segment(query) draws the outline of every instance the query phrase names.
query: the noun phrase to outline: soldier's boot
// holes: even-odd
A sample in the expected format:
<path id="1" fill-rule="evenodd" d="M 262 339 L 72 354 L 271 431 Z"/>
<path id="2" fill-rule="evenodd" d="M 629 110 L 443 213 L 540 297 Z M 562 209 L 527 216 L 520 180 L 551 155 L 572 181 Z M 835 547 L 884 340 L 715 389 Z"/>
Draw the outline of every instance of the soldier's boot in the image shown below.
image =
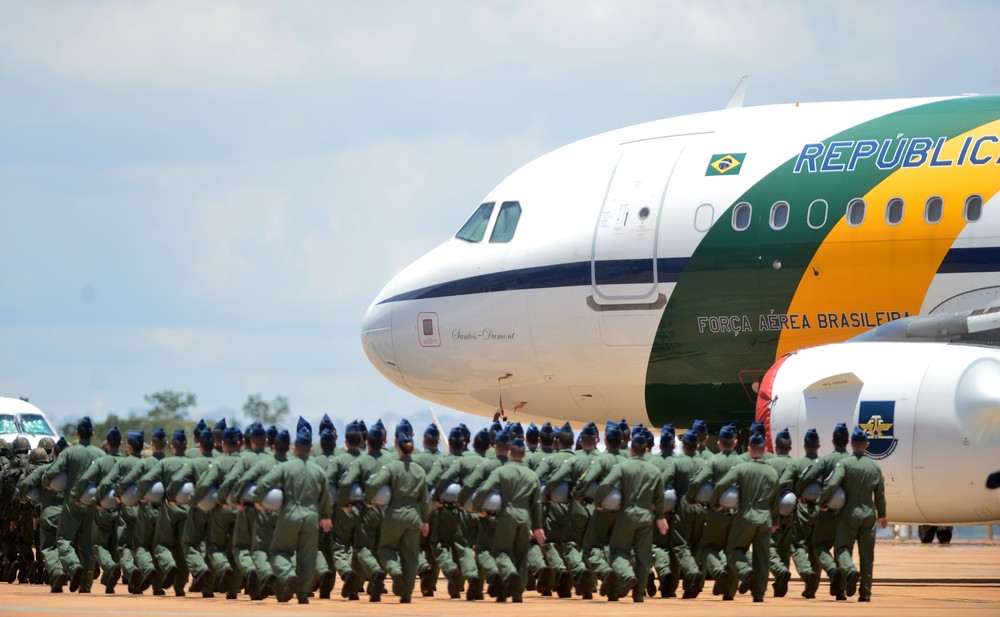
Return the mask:
<path id="1" fill-rule="evenodd" d="M 847 575 L 844 590 L 847 597 L 852 597 L 856 594 L 859 580 L 860 578 L 860 574 L 857 570 L 853 570 Z"/>
<path id="2" fill-rule="evenodd" d="M 837 568 L 833 568 L 829 573 L 829 592 L 831 596 L 835 596 L 842 591 L 842 572 Z"/>
<path id="3" fill-rule="evenodd" d="M 204 569 L 194 574 L 192 581 L 188 589 L 191 593 L 195 593 L 203 591 L 206 583 L 207 583 L 210 576 L 210 573 L 208 569 Z"/>
<path id="4" fill-rule="evenodd" d="M 342 574 L 342 581 L 341 596 L 346 599 L 356 594 L 357 573 L 353 570 L 348 570 Z"/>
<path id="5" fill-rule="evenodd" d="M 558 598 L 568 598 L 572 597 L 572 578 L 568 570 L 560 570 L 557 576 L 557 583 L 556 587 Z"/>
<path id="6" fill-rule="evenodd" d="M 381 570 L 376 570 L 372 575 L 368 585 L 367 592 L 368 593 L 370 602 L 380 602 L 384 587 L 384 581 L 387 575 Z"/>
<path id="7" fill-rule="evenodd" d="M 738 590 L 740 594 L 746 594 L 750 589 L 752 585 L 753 581 L 753 572 L 752 570 L 745 573 L 741 579 L 740 584 Z"/>
<path id="8" fill-rule="evenodd" d="M 519 581 L 517 573 L 509 573 L 503 583 L 501 591 L 501 597 L 508 598 L 513 598 L 517 592 L 517 586 Z"/>
<path id="9" fill-rule="evenodd" d="M 334 573 L 328 570 L 321 575 L 319 579 L 319 597 L 322 599 L 329 599 L 333 588 L 335 580 Z"/>
<path id="10" fill-rule="evenodd" d="M 503 582 L 498 572 L 494 572 L 490 577 L 487 588 L 487 593 L 490 597 L 497 598 L 502 590 Z"/>
<path id="11" fill-rule="evenodd" d="M 714 576 L 713 595 L 723 595 L 725 590 L 728 576 L 728 574 L 726 571 L 722 571 L 722 572 Z"/>
<path id="12" fill-rule="evenodd" d="M 433 577 L 434 572 L 432 567 L 428 564 L 420 571 L 421 593 L 423 597 L 433 597 L 436 590 L 436 581 Z"/>
<path id="13" fill-rule="evenodd" d="M 277 597 L 277 601 L 280 603 L 286 603 L 294 596 L 298 585 L 298 577 L 293 574 L 285 583 Z"/>
<path id="14" fill-rule="evenodd" d="M 662 598 L 672 598 L 676 597 L 676 586 L 674 583 L 674 579 L 673 574 L 668 573 L 659 579 L 659 590 Z M 654 594 L 650 594 L 651 598 Z"/>
<path id="15" fill-rule="evenodd" d="M 168 588 L 174 586 L 175 579 L 178 573 L 178 567 L 175 565 L 171 565 L 164 571 L 161 583 L 163 588 Z"/>
<path id="16" fill-rule="evenodd" d="M 699 572 L 689 577 L 685 577 L 684 582 L 684 586 L 683 599 L 694 599 L 699 595 L 704 585 L 704 575 L 700 572 Z"/>
<path id="17" fill-rule="evenodd" d="M 791 573 L 787 570 L 775 576 L 773 587 L 774 593 L 774 597 L 778 598 L 783 597 L 787 594 L 789 581 L 790 581 Z"/>
<path id="18" fill-rule="evenodd" d="M 103 579 L 106 594 L 115 594 L 115 588 L 121 577 L 121 568 L 118 564 L 114 564 L 104 576 Z"/>
<path id="19" fill-rule="evenodd" d="M 629 577 L 621 582 L 616 589 L 616 593 L 618 597 L 625 597 L 637 586 L 638 582 L 635 577 Z"/>
<path id="20" fill-rule="evenodd" d="M 540 569 L 537 574 L 535 590 L 542 596 L 551 596 L 552 592 L 552 569 L 547 566 Z"/>
<path id="21" fill-rule="evenodd" d="M 82 567 L 76 566 L 69 574 L 69 589 L 71 593 L 76 592 L 80 587 L 81 582 L 83 573 L 82 571 Z"/>
<path id="22" fill-rule="evenodd" d="M 63 593 L 63 587 L 68 580 L 68 576 L 63 573 L 58 573 L 52 577 L 50 584 L 50 593 Z"/>
<path id="23" fill-rule="evenodd" d="M 477 577 L 472 577 L 467 580 L 466 601 L 473 601 L 482 598 L 482 581 Z"/>
<path id="24" fill-rule="evenodd" d="M 613 590 L 615 584 L 614 577 L 614 573 L 609 571 L 602 576 L 601 583 L 599 590 L 599 594 L 602 596 L 609 596 L 609 592 Z"/>
<path id="25" fill-rule="evenodd" d="M 651 570 L 647 576 L 645 593 L 650 597 L 655 597 L 657 590 L 657 580 L 655 575 Z"/>
<path id="26" fill-rule="evenodd" d="M 819 574 L 815 572 L 812 572 L 804 577 L 804 581 L 805 587 L 802 593 L 802 597 L 808 599 L 814 599 L 817 591 L 820 585 L 820 578 Z"/>
<path id="27" fill-rule="evenodd" d="M 448 576 L 448 591 L 450 599 L 458 599 L 461 597 L 463 585 L 461 574 L 457 568 Z"/>

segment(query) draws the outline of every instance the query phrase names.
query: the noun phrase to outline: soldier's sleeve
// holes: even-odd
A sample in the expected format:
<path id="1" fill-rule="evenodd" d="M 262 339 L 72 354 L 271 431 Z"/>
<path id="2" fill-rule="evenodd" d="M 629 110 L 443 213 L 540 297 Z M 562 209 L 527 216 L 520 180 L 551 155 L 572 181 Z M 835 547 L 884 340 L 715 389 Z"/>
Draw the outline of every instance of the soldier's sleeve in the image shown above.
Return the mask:
<path id="1" fill-rule="evenodd" d="M 333 500 L 329 490 L 329 484 L 326 473 L 321 469 L 317 476 L 321 484 L 320 491 L 320 497 L 318 505 L 318 513 L 320 519 L 328 519 L 332 518 L 333 504 Z"/>
<path id="2" fill-rule="evenodd" d="M 702 484 L 710 479 L 712 470 L 710 465 L 702 464 L 690 482 L 686 498 L 690 501 L 694 500 Z"/>
<path id="3" fill-rule="evenodd" d="M 425 483 L 430 489 L 436 486 L 439 478 L 445 470 L 443 457 L 438 457 L 433 463 L 430 470 L 426 474 Z"/>
<path id="4" fill-rule="evenodd" d="M 425 481 L 420 483 L 418 490 L 418 505 L 422 523 L 428 523 L 430 514 L 428 495 L 428 483 Z"/>
<path id="5" fill-rule="evenodd" d="M 739 473 L 737 470 L 740 465 L 738 464 L 730 469 L 716 484 L 710 500 L 709 505 L 714 508 L 718 506 L 718 499 L 727 488 L 737 483 Z"/>
<path id="6" fill-rule="evenodd" d="M 252 496 L 253 502 L 260 502 L 267 493 L 273 488 L 283 484 L 284 476 L 284 465 L 279 463 L 262 476 L 257 482 L 257 486 Z"/>
<path id="7" fill-rule="evenodd" d="M 800 477 L 795 487 L 795 494 L 800 495 L 805 488 L 814 481 L 818 481 L 822 479 L 823 473 L 825 466 L 820 459 L 815 459 L 809 467 L 807 467 Z"/>
<path id="8" fill-rule="evenodd" d="M 20 480 L 16 488 L 16 500 L 19 501 L 24 500 L 28 491 L 37 486 L 40 486 L 41 475 L 44 470 L 44 466 L 40 466 L 35 468 L 32 472 Z"/>
<path id="9" fill-rule="evenodd" d="M 887 514 L 884 483 L 884 477 L 879 469 L 878 481 L 875 488 L 874 499 L 876 510 L 876 518 L 886 518 Z"/>
<path id="10" fill-rule="evenodd" d="M 126 490 L 132 483 L 137 483 L 144 470 L 144 463 L 140 463 L 132 466 L 130 470 L 122 476 L 118 484 L 122 491 Z"/>
<path id="11" fill-rule="evenodd" d="M 177 491 L 183 483 L 189 480 L 193 473 L 192 467 L 190 461 L 185 461 L 172 475 L 167 482 L 165 496 L 168 500 L 173 500 Z"/>
<path id="12" fill-rule="evenodd" d="M 824 481 L 823 489 L 817 501 L 817 505 L 821 507 L 825 505 L 832 495 L 834 491 L 843 481 L 845 474 L 846 468 L 842 460 L 836 463 L 831 477 Z"/>
<path id="13" fill-rule="evenodd" d="M 530 502 L 531 503 L 530 510 L 531 530 L 540 529 L 543 527 L 543 513 L 541 501 L 540 486 L 536 476 L 536 480 L 533 487 Z"/>
<path id="14" fill-rule="evenodd" d="M 138 495 L 145 495 L 156 482 L 161 480 L 164 458 L 156 461 L 146 472 L 142 474 L 137 483 L 138 491 Z"/>
<path id="15" fill-rule="evenodd" d="M 435 495 L 442 495 L 448 486 L 454 479 L 458 478 L 462 466 L 461 457 L 454 460 L 447 468 L 440 472 L 435 482 Z"/>
<path id="16" fill-rule="evenodd" d="M 46 470 L 43 474 L 42 479 L 42 486 L 47 489 L 53 479 L 59 475 L 65 468 L 66 462 L 69 457 L 60 455 Z"/>
<path id="17" fill-rule="evenodd" d="M 664 510 L 664 503 L 661 497 L 664 493 L 665 489 L 664 475 L 661 473 L 656 476 L 654 491 L 653 505 L 654 515 L 656 519 L 666 518 L 666 513 Z"/>
<path id="18" fill-rule="evenodd" d="M 383 465 L 375 475 L 371 481 L 367 482 L 364 494 L 364 499 L 365 503 L 370 503 L 378 489 L 385 484 L 391 479 L 391 469 L 389 465 Z"/>
<path id="19" fill-rule="evenodd" d="M 795 465 L 791 463 L 786 465 L 779 476 L 778 483 L 778 491 L 779 498 L 786 491 L 794 491 L 795 471 Z"/>
<path id="20" fill-rule="evenodd" d="M 661 481 L 663 482 L 664 486 L 675 486 L 676 476 L 676 464 L 673 458 L 669 458 L 666 462 L 660 474 Z"/>
<path id="21" fill-rule="evenodd" d="M 498 467 L 493 470 L 480 487 L 473 497 L 473 511 L 476 512 L 480 511 L 487 495 L 491 489 L 499 489 L 500 483 L 499 470 L 502 468 Z"/>
<path id="22" fill-rule="evenodd" d="M 99 481 L 96 477 L 98 469 L 97 459 L 94 459 L 80 476 L 74 486 L 70 487 L 69 499 L 74 502 L 79 500 L 87 486 L 89 482 L 93 481 L 96 485 Z"/>
<path id="23" fill-rule="evenodd" d="M 218 489 L 218 499 L 220 503 L 224 503 L 228 502 L 229 495 L 236 487 L 237 482 L 245 470 L 245 459 L 239 458 L 224 477 L 220 478 Z"/>
<path id="24" fill-rule="evenodd" d="M 610 472 L 604 476 L 597 489 L 594 499 L 595 503 L 600 502 L 621 479 L 622 475 L 621 466 L 614 466 Z"/>
<path id="25" fill-rule="evenodd" d="M 359 480 L 361 472 L 360 464 L 357 457 L 351 463 L 341 479 L 338 488 L 337 500 L 338 504 L 347 504 L 352 485 Z"/>
<path id="26" fill-rule="evenodd" d="M 587 487 L 591 482 L 600 481 L 604 473 L 602 461 L 596 457 L 579 476 L 573 486 L 572 494 L 573 498 L 577 500 L 582 499 Z"/>
<path id="27" fill-rule="evenodd" d="M 197 503 L 201 501 L 211 487 L 215 485 L 219 474 L 219 466 L 213 462 L 197 480 L 194 492 L 191 498 L 191 503 Z"/>
<path id="28" fill-rule="evenodd" d="M 566 458 L 559 467 L 554 470 L 547 482 L 544 490 L 542 496 L 543 501 L 548 501 L 552 490 L 564 480 L 568 480 L 571 476 L 572 468 L 571 459 Z"/>

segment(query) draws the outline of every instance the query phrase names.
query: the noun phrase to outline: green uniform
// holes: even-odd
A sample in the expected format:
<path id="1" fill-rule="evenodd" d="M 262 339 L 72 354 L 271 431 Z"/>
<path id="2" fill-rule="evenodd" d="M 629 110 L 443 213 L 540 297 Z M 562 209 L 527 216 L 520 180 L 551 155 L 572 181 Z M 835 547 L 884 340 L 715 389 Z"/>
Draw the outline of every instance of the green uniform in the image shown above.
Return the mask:
<path id="1" fill-rule="evenodd" d="M 651 462 L 639 457 L 629 457 L 619 461 L 602 480 L 594 499 L 600 502 L 615 485 L 620 487 L 622 500 L 608 544 L 614 573 L 620 585 L 630 582 L 633 589 L 633 601 L 641 602 L 645 594 L 645 583 L 652 565 L 653 524 L 656 519 L 663 519 L 663 480 L 661 472 Z M 632 563 L 634 557 L 634 569 Z"/>
<path id="2" fill-rule="evenodd" d="M 818 575 L 820 568 L 819 563 L 811 546 L 812 535 L 815 525 L 818 509 L 815 505 L 802 503 L 797 501 L 794 518 L 791 542 L 792 556 L 796 570 L 801 578 L 807 582 Z M 788 479 L 790 489 L 798 495 L 801 495 L 800 481 L 813 464 L 818 460 L 818 454 L 808 451 L 805 456 L 795 460 L 793 464 L 786 469 L 786 473 L 790 475 Z M 804 597 L 814 597 L 814 593 L 807 590 L 803 593 Z"/>
<path id="3" fill-rule="evenodd" d="M 485 516 L 479 518 L 479 524 L 475 542 L 476 550 L 476 558 L 480 579 L 491 583 L 489 590 L 494 597 L 499 593 L 502 580 L 492 550 L 496 535 L 497 513 L 490 513 Z M 478 491 L 482 484 L 493 470 L 508 462 L 507 456 L 497 456 L 494 450 L 489 450 L 484 456 L 480 458 L 478 464 L 469 475 L 462 478 L 463 496 L 468 490 Z M 493 456 L 488 456 L 489 452 L 493 452 Z"/>
<path id="4" fill-rule="evenodd" d="M 254 525 L 257 519 L 256 509 L 246 509 L 236 511 L 233 525 L 232 544 L 232 553 L 236 567 L 236 571 L 245 583 L 251 572 L 255 570 L 253 560 L 251 556 L 251 547 L 254 535 Z M 264 448 L 256 449 L 246 448 L 240 451 L 238 462 L 234 464 L 220 481 L 218 496 L 220 503 L 238 503 L 240 496 L 234 492 L 230 492 L 237 481 L 245 471 L 253 467 L 256 461 L 261 457 L 271 455 Z"/>
<path id="5" fill-rule="evenodd" d="M 106 510 L 94 503 L 90 508 L 92 512 L 92 539 L 97 562 L 102 571 L 101 584 L 104 584 L 108 592 L 114 589 L 122 574 L 121 559 L 118 543 L 118 509 Z M 111 487 L 110 480 L 105 484 L 105 479 L 111 477 L 121 457 L 118 450 L 114 450 L 93 461 L 74 486 L 70 487 L 70 498 L 74 501 L 78 501 L 90 482 L 98 487 L 95 499 L 99 501 Z M 101 493 L 101 484 L 105 485 L 105 493 Z"/>
<path id="6" fill-rule="evenodd" d="M 836 463 L 832 477 L 826 483 L 818 503 L 823 506 L 837 486 L 843 486 L 846 498 L 845 505 L 839 512 L 835 549 L 838 570 L 841 577 L 841 583 L 857 571 L 852 560 L 854 545 L 857 541 L 860 561 L 860 598 L 867 599 L 871 597 L 875 540 L 876 536 L 876 521 L 886 517 L 886 507 L 884 481 L 879 465 L 863 452 L 856 452 Z"/>
<path id="7" fill-rule="evenodd" d="M 253 535 L 249 549 L 250 562 L 247 566 L 248 585 L 252 594 L 252 599 L 262 599 L 273 590 L 270 586 L 275 574 L 272 567 L 269 552 L 273 539 L 279 513 L 268 511 L 261 511 L 254 508 L 246 508 L 243 513 L 253 520 L 252 529 Z M 231 484 L 230 491 L 242 495 L 250 483 L 257 482 L 275 467 L 289 460 L 286 453 L 264 453 L 257 456 L 249 468 L 244 470 Z"/>
<path id="8" fill-rule="evenodd" d="M 776 578 L 784 576 L 788 573 L 791 556 L 795 516 L 777 516 L 774 522 L 779 528 L 771 535 L 770 556 L 770 571 Z M 793 480 L 795 461 L 787 453 L 763 459 L 778 473 L 779 483 L 779 499 L 787 491 L 793 490 Z"/>
<path id="9" fill-rule="evenodd" d="M 34 504 L 22 504 L 16 497 L 17 485 L 30 474 L 34 466 L 30 465 L 27 451 L 18 451 L 12 457 L 6 470 L 0 473 L 3 488 L 0 492 L 0 521 L 3 525 L 8 541 L 8 569 L 3 573 L 12 579 L 16 570 L 18 583 L 26 584 L 28 571 L 34 561 L 33 545 L 35 536 L 33 521 L 35 508 Z"/>
<path id="10" fill-rule="evenodd" d="M 242 586 L 241 577 L 237 576 L 238 568 L 232 544 L 237 512 L 235 508 L 223 504 L 221 497 L 218 504 L 209 514 L 209 520 L 206 530 L 206 556 L 209 567 L 215 575 L 215 591 L 226 592 L 227 598 L 235 598 Z M 193 503 L 198 503 L 210 488 L 219 486 L 231 470 L 240 460 L 239 452 L 233 451 L 214 457 L 207 471 L 199 477 L 192 499 Z"/>
<path id="11" fill-rule="evenodd" d="M 429 509 L 427 495 L 426 472 L 409 456 L 402 456 L 384 465 L 368 483 L 365 492 L 365 500 L 369 503 L 380 486 L 388 484 L 391 490 L 391 499 L 384 512 L 378 550 L 379 555 L 394 583 L 394 590 L 404 602 L 411 598 L 419 562 L 421 525 L 429 522 Z"/>
<path id="12" fill-rule="evenodd" d="M 810 544 L 810 550 L 821 567 L 832 579 L 837 575 L 836 562 L 832 554 L 835 542 L 838 523 L 838 512 L 820 510 L 816 515 L 816 521 Z M 832 474 L 837 462 L 850 456 L 845 449 L 839 448 L 818 458 L 800 480 L 797 493 L 800 494 L 802 489 L 813 482 L 822 482 Z"/>
<path id="13" fill-rule="evenodd" d="M 703 566 L 716 582 L 726 575 L 727 568 L 725 553 L 733 516 L 728 512 L 721 512 L 711 508 L 704 511 L 705 525 L 699 552 Z M 694 499 L 701 485 L 706 482 L 710 482 L 717 486 L 719 481 L 728 471 L 741 462 L 739 456 L 733 451 L 717 453 L 711 457 L 692 480 L 687 494 L 688 499 Z"/>
<path id="14" fill-rule="evenodd" d="M 542 516 L 538 476 L 521 462 L 511 460 L 493 470 L 480 488 L 473 502 L 473 510 L 478 511 L 490 490 L 498 490 L 504 505 L 497 518 L 496 529 L 492 551 L 499 575 L 504 582 L 504 592 L 512 592 L 511 596 L 514 602 L 521 602 L 527 578 L 527 558 L 530 545 L 530 534 L 533 530 L 542 528 Z"/>
<path id="15" fill-rule="evenodd" d="M 475 552 L 475 544 L 479 527 L 479 518 L 461 507 L 474 490 L 470 487 L 463 487 L 455 504 L 446 504 L 439 510 L 437 527 L 432 538 L 438 563 L 449 580 L 449 594 L 453 597 L 459 597 L 465 581 L 470 581 L 471 588 L 480 578 Z M 472 450 L 448 454 L 435 464 L 428 479 L 437 495 L 441 495 L 452 482 L 462 485 L 462 478 L 468 478 L 484 457 Z"/>
<path id="16" fill-rule="evenodd" d="M 68 491 L 64 491 L 63 507 L 61 512 L 57 529 L 57 545 L 63 570 L 69 578 L 79 580 L 79 589 L 84 592 L 89 591 L 92 585 L 94 566 L 94 551 L 91 527 L 93 519 L 93 510 L 76 503 L 68 497 Z M 89 440 L 82 440 L 60 453 L 55 462 L 43 472 L 42 485 L 47 488 L 53 479 L 64 471 L 67 473 L 68 487 L 72 487 L 93 460 L 104 455 L 101 449 L 91 445 Z"/>
<path id="17" fill-rule="evenodd" d="M 188 513 L 189 504 L 175 505 L 170 503 L 176 496 L 167 492 L 172 477 L 179 472 L 190 459 L 185 456 L 173 456 L 160 459 L 138 479 L 138 492 L 143 495 L 157 482 L 161 482 L 165 488 L 164 498 L 158 510 L 152 543 L 153 557 L 161 576 L 161 587 L 172 586 L 176 595 L 182 596 L 188 577 L 188 570 L 184 556 L 181 540 L 185 521 Z"/>
<path id="18" fill-rule="evenodd" d="M 585 531 L 582 545 L 584 561 L 592 575 L 599 581 L 612 574 L 612 570 L 608 555 L 605 551 L 609 543 L 618 512 L 595 509 L 590 518 Z M 603 479 L 625 456 L 617 449 L 609 449 L 596 457 L 575 485 L 572 494 L 575 500 L 583 499 L 588 486 L 600 484 Z"/>
<path id="19" fill-rule="evenodd" d="M 327 478 L 331 488 L 335 490 L 334 497 L 336 501 L 334 510 L 333 529 L 331 533 L 333 560 L 333 567 L 344 582 L 341 592 L 342 596 L 352 599 L 357 599 L 360 585 L 356 578 L 361 565 L 355 559 L 354 538 L 359 514 L 364 503 L 349 502 L 349 492 L 339 491 L 343 478 L 354 463 L 363 454 L 361 450 L 348 448 L 331 461 L 327 469 Z M 348 585 L 349 580 L 356 581 Z"/>
<path id="20" fill-rule="evenodd" d="M 328 599 L 335 582 L 334 560 L 333 553 L 332 532 L 329 533 L 319 529 L 319 552 L 317 556 L 317 576 L 320 581 L 320 599 Z M 336 449 L 314 453 L 310 460 L 322 470 L 325 476 L 329 477 L 328 471 L 338 456 Z"/>
<path id="21" fill-rule="evenodd" d="M 142 576 L 137 564 L 135 548 L 135 534 L 138 524 L 138 505 L 128 506 L 122 504 L 117 510 L 118 519 L 117 526 L 117 536 L 119 559 L 125 580 L 129 581 L 132 591 L 141 582 Z M 103 496 L 108 488 L 114 487 L 116 495 L 122 496 L 129 487 L 121 482 L 132 470 L 142 464 L 142 457 L 137 453 L 131 455 L 119 457 L 115 466 L 109 475 L 104 478 L 98 486 L 98 494 Z"/>
<path id="22" fill-rule="evenodd" d="M 546 544 L 542 548 L 547 570 L 539 575 L 538 587 L 542 595 L 550 595 L 553 590 L 557 591 L 559 596 L 566 598 L 571 596 L 570 587 L 570 576 L 563 556 L 565 549 L 563 534 L 571 507 L 570 503 L 552 503 L 549 497 L 556 486 L 550 479 L 563 464 L 574 456 L 573 452 L 567 448 L 548 452 L 539 463 L 536 472 L 545 488 L 542 492 L 543 510 L 543 529 L 546 535 Z"/>
<path id="23" fill-rule="evenodd" d="M 772 520 L 777 519 L 778 491 L 778 473 L 760 457 L 736 465 L 717 482 L 709 505 L 715 510 L 722 493 L 731 485 L 740 489 L 740 502 L 735 514 L 727 540 L 726 555 L 730 574 L 724 592 L 724 598 L 732 598 L 745 576 L 752 576 L 751 591 L 755 600 L 762 600 L 766 592 L 770 554 L 770 539 Z M 752 547 L 753 555 L 752 566 L 747 551 Z"/>
<path id="24" fill-rule="evenodd" d="M 211 583 L 208 564 L 205 559 L 205 542 L 207 526 L 209 521 L 209 514 L 198 508 L 192 496 L 188 509 L 181 538 L 181 545 L 187 567 L 194 580 L 202 582 L 198 587 L 192 586 L 191 591 L 203 591 L 214 588 L 203 584 Z M 200 477 L 206 475 L 213 461 L 214 450 L 200 456 L 191 458 L 171 476 L 170 482 L 166 489 L 166 496 L 174 496 L 184 483 L 191 482 L 197 486 Z"/>
<path id="25" fill-rule="evenodd" d="M 669 531 L 671 548 L 684 581 L 684 588 L 686 597 L 695 597 L 700 590 L 703 579 L 703 566 L 696 557 L 703 533 L 705 509 L 688 498 L 693 480 L 699 473 L 705 462 L 697 453 L 683 453 L 679 456 L 673 457 L 662 475 L 665 487 L 673 487 L 678 498 L 673 515 Z"/>
<path id="26" fill-rule="evenodd" d="M 39 545 L 45 567 L 50 580 L 55 580 L 65 575 L 59 558 L 56 532 L 63 501 L 62 495 L 42 489 L 40 499 L 39 526 Z M 42 486 L 41 482 L 43 473 L 55 463 L 49 463 L 38 467 L 18 485 L 18 497 L 23 499 L 31 489 Z"/>
<path id="27" fill-rule="evenodd" d="M 305 456 L 295 456 L 275 466 L 260 479 L 254 494 L 254 499 L 259 502 L 273 487 L 282 486 L 284 496 L 270 548 L 271 566 L 282 590 L 293 591 L 300 602 L 306 600 L 313 589 L 318 548 L 319 520 L 330 519 L 332 512 L 332 503 L 327 480 L 322 470 Z M 290 596 L 279 596 L 279 600 L 287 601 Z"/>
<path id="28" fill-rule="evenodd" d="M 426 597 L 432 597 L 436 589 L 436 583 L 440 571 L 437 563 L 431 538 L 438 523 L 439 518 L 437 509 L 431 509 L 429 523 L 430 531 L 427 536 L 420 538 L 421 548 L 418 572 L 421 578 L 421 587 L 422 595 Z M 414 461 L 424 470 L 425 474 L 429 474 L 436 460 L 442 457 L 442 453 L 435 447 L 429 447 L 413 455 Z M 428 492 L 432 488 L 428 483 Z"/>
<path id="29" fill-rule="evenodd" d="M 159 517 L 160 505 L 142 501 L 136 506 L 137 520 L 132 536 L 133 552 L 136 567 L 141 577 L 151 576 L 154 594 L 160 595 L 163 591 L 162 578 L 163 573 L 157 570 L 152 553 L 154 542 L 156 523 Z M 140 458 L 141 463 L 135 466 L 121 479 L 120 484 L 127 487 L 134 483 L 138 485 L 140 479 L 154 468 L 159 466 L 159 462 L 165 458 L 165 453 L 155 451 L 152 455 Z M 138 495 L 142 496 L 146 493 L 139 488 Z"/>
<path id="30" fill-rule="evenodd" d="M 354 531 L 353 546 L 355 555 L 362 570 L 361 574 L 368 580 L 384 579 L 385 571 L 376 554 L 383 513 L 382 509 L 362 504 L 356 504 L 357 518 Z M 377 474 L 386 462 L 383 449 L 367 451 L 354 459 L 338 486 L 338 501 L 348 502 L 352 486 L 357 483 L 364 492 L 368 487 L 368 480 Z"/>
<path id="31" fill-rule="evenodd" d="M 594 585 L 594 580 L 583 558 L 583 542 L 587 527 L 594 511 L 593 498 L 585 498 L 581 501 L 571 501 L 568 507 L 568 520 L 563 529 L 562 538 L 564 545 L 563 557 L 568 571 L 574 577 L 578 595 L 589 596 Z M 546 487 L 547 496 L 553 488 L 563 481 L 569 481 L 572 494 L 581 478 L 589 469 L 591 464 L 601 453 L 596 449 L 576 451 L 571 458 L 566 459 L 548 480 Z"/>

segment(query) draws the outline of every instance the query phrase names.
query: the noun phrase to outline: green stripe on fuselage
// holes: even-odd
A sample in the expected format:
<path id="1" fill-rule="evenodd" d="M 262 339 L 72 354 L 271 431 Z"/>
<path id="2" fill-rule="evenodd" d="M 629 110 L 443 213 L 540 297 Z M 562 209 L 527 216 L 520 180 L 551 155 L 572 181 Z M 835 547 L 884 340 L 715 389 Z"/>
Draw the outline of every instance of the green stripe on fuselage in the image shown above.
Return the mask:
<path id="1" fill-rule="evenodd" d="M 715 224 L 695 250 L 669 299 L 653 342 L 647 370 L 645 395 L 647 414 L 655 426 L 671 421 L 682 425 L 697 417 L 716 425 L 731 421 L 750 421 L 754 404 L 751 386 L 774 363 L 780 331 L 760 331 L 759 315 L 786 313 L 805 270 L 824 239 L 843 216 L 850 199 L 863 196 L 897 169 L 880 170 L 870 158 L 853 170 L 834 173 L 792 173 L 797 158 L 792 158 L 751 187 L 733 205 L 744 201 L 753 205 L 753 222 L 745 232 L 734 231 L 728 210 Z M 900 135 L 953 137 L 998 118 L 996 96 L 946 100 L 909 108 L 867 121 L 825 140 L 824 145 L 834 141 L 895 139 Z M 791 206 L 787 228 L 775 232 L 767 222 L 772 203 L 786 200 Z M 827 201 L 830 210 L 825 224 L 814 230 L 805 222 L 809 204 L 819 198 Z"/>

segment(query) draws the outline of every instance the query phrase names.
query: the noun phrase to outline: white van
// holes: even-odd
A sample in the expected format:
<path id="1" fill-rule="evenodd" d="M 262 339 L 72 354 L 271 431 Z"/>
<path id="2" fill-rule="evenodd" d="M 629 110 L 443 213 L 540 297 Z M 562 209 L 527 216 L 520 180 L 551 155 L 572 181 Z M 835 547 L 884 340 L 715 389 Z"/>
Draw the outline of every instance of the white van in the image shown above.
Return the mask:
<path id="1" fill-rule="evenodd" d="M 60 438 L 60 434 L 54 425 L 41 410 L 28 402 L 18 398 L 0 397 L 0 437 L 11 444 L 16 437 L 23 436 L 27 438 L 32 448 L 37 447 L 40 440 L 44 437 L 49 437 L 56 441 Z"/>

